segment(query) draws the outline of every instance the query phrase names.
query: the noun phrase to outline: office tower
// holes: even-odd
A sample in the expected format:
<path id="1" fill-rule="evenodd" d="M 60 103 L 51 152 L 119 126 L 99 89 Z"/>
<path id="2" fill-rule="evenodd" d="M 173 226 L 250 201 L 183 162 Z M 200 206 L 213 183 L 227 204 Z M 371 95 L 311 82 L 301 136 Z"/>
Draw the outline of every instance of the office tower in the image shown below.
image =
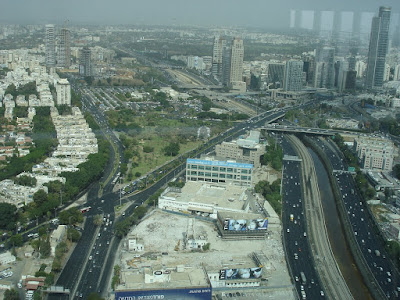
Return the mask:
<path id="1" fill-rule="evenodd" d="M 284 79 L 284 90 L 287 91 L 299 91 L 302 89 L 303 85 L 303 61 L 294 60 L 290 60 L 286 62 L 286 65 Z"/>
<path id="2" fill-rule="evenodd" d="M 243 60 L 244 52 L 243 41 L 239 38 L 235 38 L 231 41 L 230 45 L 226 45 L 223 50 L 222 55 L 222 83 L 227 86 L 231 86 L 233 82 L 243 82 Z"/>
<path id="3" fill-rule="evenodd" d="M 68 68 L 70 65 L 71 56 L 70 45 L 70 32 L 68 29 L 64 28 L 60 30 L 58 47 L 57 58 L 57 64 L 58 66 Z"/>
<path id="4" fill-rule="evenodd" d="M 212 65 L 212 74 L 220 80 L 222 79 L 222 58 L 224 49 L 226 45 L 226 41 L 225 38 L 221 37 L 215 37 L 214 42 L 213 48 Z"/>
<path id="5" fill-rule="evenodd" d="M 386 55 L 388 50 L 390 17 L 391 13 L 391 8 L 387 7 L 380 7 L 378 17 L 373 17 L 372 21 L 370 39 L 369 49 L 367 63 L 366 80 L 365 84 L 367 89 L 368 88 L 382 87 L 383 83 L 385 67 L 385 63 Z"/>
<path id="6" fill-rule="evenodd" d="M 54 67 L 56 64 L 55 42 L 55 28 L 53 24 L 49 24 L 45 26 L 45 62 L 47 67 Z"/>
<path id="7" fill-rule="evenodd" d="M 243 81 L 243 63 L 244 53 L 243 40 L 239 38 L 235 38 L 232 40 L 231 53 L 231 62 L 230 77 L 230 81 L 231 83 L 235 81 Z"/>
<path id="8" fill-rule="evenodd" d="M 66 105 L 71 106 L 71 90 L 70 85 L 67 79 L 61 79 L 57 82 L 56 87 L 57 101 L 57 105 Z"/>
<path id="9" fill-rule="evenodd" d="M 283 63 L 268 63 L 268 82 L 271 83 L 275 83 L 280 82 L 278 83 L 283 84 L 285 68 L 285 64 Z"/>
<path id="10" fill-rule="evenodd" d="M 90 48 L 86 47 L 83 47 L 80 53 L 80 60 L 79 71 L 82 76 L 92 76 L 91 54 L 91 52 Z"/>
<path id="11" fill-rule="evenodd" d="M 393 80 L 396 81 L 400 81 L 400 65 L 398 64 L 397 64 L 394 69 L 394 73 Z"/>
<path id="12" fill-rule="evenodd" d="M 335 72 L 334 61 L 335 49 L 330 47 L 324 47 L 317 52 L 316 65 L 314 77 L 314 87 L 319 88 L 333 88 L 335 81 Z"/>

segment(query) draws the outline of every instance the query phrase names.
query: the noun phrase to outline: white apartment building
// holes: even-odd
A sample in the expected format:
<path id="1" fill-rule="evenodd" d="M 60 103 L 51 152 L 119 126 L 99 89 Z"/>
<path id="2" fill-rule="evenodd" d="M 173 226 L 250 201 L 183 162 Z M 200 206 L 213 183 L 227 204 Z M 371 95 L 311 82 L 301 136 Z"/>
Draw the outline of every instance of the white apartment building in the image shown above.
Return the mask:
<path id="1" fill-rule="evenodd" d="M 70 85 L 67 79 L 61 79 L 57 82 L 56 86 L 57 102 L 56 100 L 57 105 L 66 105 L 71 106 L 71 90 Z"/>
<path id="2" fill-rule="evenodd" d="M 395 151 L 394 144 L 390 141 L 385 139 L 368 137 L 359 137 L 354 140 L 354 149 L 358 157 L 361 164 L 361 168 L 366 169 L 377 169 L 385 171 L 391 171 L 393 167 L 393 162 Z"/>

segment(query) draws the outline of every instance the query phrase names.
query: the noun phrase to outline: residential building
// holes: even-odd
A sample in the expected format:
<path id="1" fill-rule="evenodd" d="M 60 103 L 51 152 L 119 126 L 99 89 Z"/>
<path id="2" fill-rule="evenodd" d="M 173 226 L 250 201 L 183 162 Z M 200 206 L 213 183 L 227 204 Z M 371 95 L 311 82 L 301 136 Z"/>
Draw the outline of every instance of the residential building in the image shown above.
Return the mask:
<path id="1" fill-rule="evenodd" d="M 303 85 L 303 76 L 304 78 L 303 69 L 303 65 L 304 65 L 303 61 L 294 60 L 290 60 L 286 62 L 286 63 L 284 79 L 284 83 L 283 87 L 285 91 L 299 91 L 302 89 Z"/>
<path id="2" fill-rule="evenodd" d="M 70 32 L 68 29 L 64 28 L 60 30 L 58 46 L 57 59 L 57 66 L 67 68 L 70 66 L 71 62 L 70 38 Z"/>
<path id="3" fill-rule="evenodd" d="M 59 79 L 56 85 L 57 103 L 57 105 L 66 105 L 71 106 L 71 88 L 69 83 L 67 79 Z"/>
<path id="4" fill-rule="evenodd" d="M 45 62 L 47 67 L 54 67 L 56 64 L 55 40 L 55 27 L 53 24 L 49 24 L 45 26 Z"/>
<path id="5" fill-rule="evenodd" d="M 382 87 L 384 79 L 385 65 L 386 55 L 388 50 L 389 38 L 389 29 L 391 12 L 391 8 L 387 7 L 380 7 L 378 16 L 373 17 L 372 21 L 370 39 L 368 57 L 367 63 L 366 80 L 365 85 L 367 88 L 371 88 Z"/>

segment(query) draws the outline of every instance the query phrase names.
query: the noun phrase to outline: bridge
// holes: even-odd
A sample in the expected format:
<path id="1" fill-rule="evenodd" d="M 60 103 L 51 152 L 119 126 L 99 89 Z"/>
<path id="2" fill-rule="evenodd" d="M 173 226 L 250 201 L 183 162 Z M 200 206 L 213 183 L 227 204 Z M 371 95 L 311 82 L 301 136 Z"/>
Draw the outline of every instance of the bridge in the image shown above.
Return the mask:
<path id="1" fill-rule="evenodd" d="M 66 289 L 62 286 L 51 286 L 47 289 L 42 291 L 45 293 L 52 294 L 65 294 L 69 295 L 70 294 L 70 290 L 68 289 Z"/>

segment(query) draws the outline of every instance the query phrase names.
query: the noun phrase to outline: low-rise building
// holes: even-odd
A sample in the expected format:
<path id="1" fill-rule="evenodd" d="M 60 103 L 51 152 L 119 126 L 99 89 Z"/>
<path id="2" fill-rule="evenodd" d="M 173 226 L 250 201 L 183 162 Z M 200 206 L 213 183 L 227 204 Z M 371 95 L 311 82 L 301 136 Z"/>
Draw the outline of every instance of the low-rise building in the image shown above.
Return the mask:
<path id="1" fill-rule="evenodd" d="M 393 162 L 395 151 L 393 142 L 387 139 L 360 136 L 354 140 L 354 150 L 357 155 L 361 165 L 361 168 L 366 169 L 377 169 L 387 171 L 391 171 L 393 167 Z"/>
<path id="2" fill-rule="evenodd" d="M 232 184 L 243 186 L 251 187 L 252 181 L 253 164 L 243 163 L 238 163 L 234 161 L 225 161 L 217 160 L 211 157 L 207 157 L 204 159 L 187 159 L 186 166 L 186 181 L 195 181 Z"/>

